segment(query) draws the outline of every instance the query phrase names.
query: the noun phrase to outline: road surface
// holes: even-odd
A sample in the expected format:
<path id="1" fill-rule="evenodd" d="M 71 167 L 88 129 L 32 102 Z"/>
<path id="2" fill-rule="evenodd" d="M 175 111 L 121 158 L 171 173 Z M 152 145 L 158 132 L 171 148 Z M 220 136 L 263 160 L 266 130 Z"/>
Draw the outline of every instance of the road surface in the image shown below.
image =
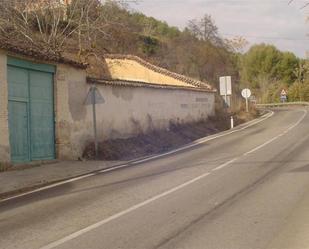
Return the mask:
<path id="1" fill-rule="evenodd" d="M 96 175 L 68 183 L 49 189 L 0 203 L 0 249 L 48 249 L 52 248 L 63 249 L 144 249 L 152 248 L 169 249 L 227 249 L 292 248 L 296 245 L 303 249 L 306 232 L 306 225 L 303 219 L 308 219 L 309 175 L 309 116 L 306 108 L 275 110 L 273 116 L 257 124 L 233 133 L 218 138 L 181 152 L 134 166 Z"/>

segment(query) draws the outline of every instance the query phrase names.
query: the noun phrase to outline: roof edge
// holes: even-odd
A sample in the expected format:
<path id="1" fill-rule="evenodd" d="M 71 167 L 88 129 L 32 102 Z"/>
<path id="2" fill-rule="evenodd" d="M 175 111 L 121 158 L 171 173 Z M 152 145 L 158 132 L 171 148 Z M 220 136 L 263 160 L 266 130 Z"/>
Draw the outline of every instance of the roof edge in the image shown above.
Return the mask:
<path id="1" fill-rule="evenodd" d="M 66 58 L 62 56 L 59 56 L 42 52 L 32 48 L 23 48 L 20 46 L 11 44 L 11 43 L 2 40 L 2 42 L 0 39 L 0 49 L 10 52 L 14 56 L 18 56 L 18 55 L 26 57 L 28 57 L 43 61 L 58 63 L 67 64 L 77 68 L 84 69 L 88 68 L 88 64 L 83 63 Z"/>
<path id="2" fill-rule="evenodd" d="M 215 93 L 218 91 L 214 90 L 210 90 L 206 88 L 199 88 L 192 86 L 175 86 L 163 84 L 147 83 L 148 82 L 134 81 L 118 79 L 101 79 L 89 77 L 87 77 L 87 83 L 92 84 L 102 84 L 118 86 L 131 87 L 141 87 L 152 88 L 163 89 L 184 90 L 195 91 L 202 92 Z"/>

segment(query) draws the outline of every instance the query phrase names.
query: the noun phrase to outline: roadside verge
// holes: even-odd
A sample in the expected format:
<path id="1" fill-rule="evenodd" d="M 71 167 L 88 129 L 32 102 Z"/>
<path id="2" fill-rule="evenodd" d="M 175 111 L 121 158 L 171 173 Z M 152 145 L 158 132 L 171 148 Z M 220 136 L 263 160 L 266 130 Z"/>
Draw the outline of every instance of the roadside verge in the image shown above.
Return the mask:
<path id="1" fill-rule="evenodd" d="M 215 139 L 240 131 L 257 124 L 271 117 L 274 113 L 269 110 L 266 114 L 256 119 L 240 125 L 231 130 L 229 130 L 199 139 L 189 144 L 162 154 L 150 156 L 129 161 L 101 162 L 103 161 L 87 162 L 62 162 L 54 165 L 52 164 L 42 167 L 38 167 L 21 171 L 13 171 L 5 172 L 0 174 L 0 181 L 2 186 L 0 186 L 0 202 L 16 198 L 58 186 L 67 183 L 72 182 L 98 174 L 113 171 L 115 170 L 132 166 L 181 152 Z"/>

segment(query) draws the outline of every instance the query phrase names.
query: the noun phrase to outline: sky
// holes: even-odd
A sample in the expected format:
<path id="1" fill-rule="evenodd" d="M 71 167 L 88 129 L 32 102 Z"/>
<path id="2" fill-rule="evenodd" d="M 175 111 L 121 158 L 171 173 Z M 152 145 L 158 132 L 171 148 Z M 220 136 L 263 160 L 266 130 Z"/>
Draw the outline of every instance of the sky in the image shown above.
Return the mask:
<path id="1" fill-rule="evenodd" d="M 298 56 L 304 58 L 306 51 L 309 51 L 309 19 L 306 23 L 306 16 L 309 16 L 309 6 L 302 8 L 309 0 L 295 0 L 289 5 L 290 0 L 138 0 L 137 4 L 134 3 L 129 6 L 134 10 L 167 22 L 169 25 L 178 27 L 182 29 L 186 26 L 189 20 L 196 19 L 200 19 L 206 14 L 211 15 L 219 29 L 220 34 L 225 38 L 231 38 L 237 36 L 242 36 L 248 40 L 251 45 L 258 43 L 264 43 L 273 44 L 283 51 L 292 51 Z"/>

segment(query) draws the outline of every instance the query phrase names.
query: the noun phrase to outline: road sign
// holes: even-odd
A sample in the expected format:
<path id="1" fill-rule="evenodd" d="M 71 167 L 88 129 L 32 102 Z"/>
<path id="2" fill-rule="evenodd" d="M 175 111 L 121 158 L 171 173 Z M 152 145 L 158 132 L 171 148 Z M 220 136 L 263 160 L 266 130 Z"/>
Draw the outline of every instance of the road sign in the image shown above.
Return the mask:
<path id="1" fill-rule="evenodd" d="M 219 82 L 220 80 L 220 95 L 225 97 L 224 98 L 224 99 L 226 106 L 230 107 L 231 103 L 230 102 L 230 97 L 232 94 L 232 85 L 231 76 L 223 76 L 225 77 L 220 77 Z"/>
<path id="2" fill-rule="evenodd" d="M 221 96 L 232 95 L 232 91 L 231 76 L 223 76 L 225 77 L 220 77 L 220 94 Z"/>
<path id="3" fill-rule="evenodd" d="M 251 94 L 251 90 L 246 88 L 247 89 L 243 89 L 241 93 L 244 98 L 246 99 L 250 98 Z"/>
<path id="4" fill-rule="evenodd" d="M 85 105 L 100 104 L 106 103 L 105 102 L 105 101 L 103 97 L 99 91 L 96 86 L 91 86 L 89 90 L 85 101 Z"/>
<path id="5" fill-rule="evenodd" d="M 281 96 L 286 96 L 287 94 L 286 90 L 284 89 L 282 89 L 281 94 Z"/>
<path id="6" fill-rule="evenodd" d="M 249 106 L 248 99 L 250 98 L 251 94 L 251 90 L 247 88 L 245 89 L 243 89 L 241 93 L 242 95 L 246 100 L 246 112 L 249 112 Z"/>

